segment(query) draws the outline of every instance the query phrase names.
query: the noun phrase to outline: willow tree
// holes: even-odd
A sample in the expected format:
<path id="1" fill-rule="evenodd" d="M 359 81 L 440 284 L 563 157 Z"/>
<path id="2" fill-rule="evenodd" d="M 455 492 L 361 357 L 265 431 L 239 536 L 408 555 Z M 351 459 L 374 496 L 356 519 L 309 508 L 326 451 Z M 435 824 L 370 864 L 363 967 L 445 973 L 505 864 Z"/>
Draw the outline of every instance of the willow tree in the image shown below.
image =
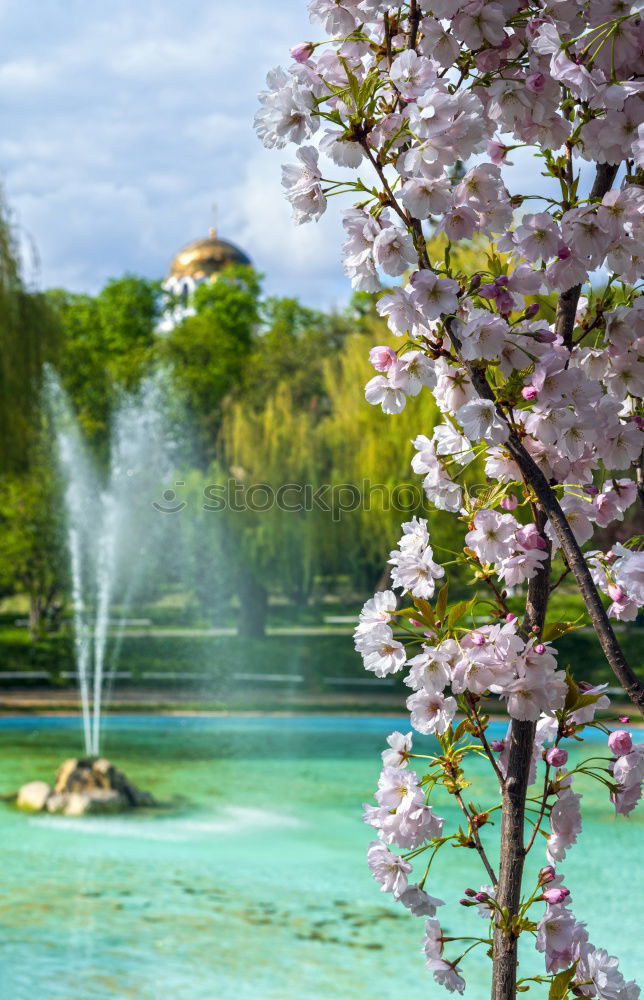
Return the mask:
<path id="1" fill-rule="evenodd" d="M 22 277 L 16 236 L 5 201 L 0 196 L 0 455 L 3 471 L 23 471 L 28 467 L 30 450 L 34 435 L 38 433 L 41 421 L 41 381 L 44 362 L 52 358 L 60 338 L 60 329 L 56 317 L 44 296 L 27 288 Z"/>

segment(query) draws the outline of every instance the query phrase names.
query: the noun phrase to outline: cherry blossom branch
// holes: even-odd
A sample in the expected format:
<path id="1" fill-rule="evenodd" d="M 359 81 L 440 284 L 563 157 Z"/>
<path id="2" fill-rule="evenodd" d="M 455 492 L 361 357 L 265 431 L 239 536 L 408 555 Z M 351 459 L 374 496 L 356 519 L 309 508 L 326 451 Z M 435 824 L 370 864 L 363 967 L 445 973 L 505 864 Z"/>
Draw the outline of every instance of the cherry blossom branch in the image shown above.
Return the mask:
<path id="1" fill-rule="evenodd" d="M 608 617 L 580 547 L 553 490 L 539 467 L 530 455 L 515 432 L 511 431 L 505 446 L 518 466 L 526 481 L 534 491 L 541 511 L 547 515 L 571 570 L 575 577 L 606 658 L 618 680 L 632 701 L 644 716 L 644 686 L 627 662 Z M 444 323 L 453 345 L 479 396 L 495 403 L 500 417 L 506 419 L 498 406 L 493 392 L 482 371 L 461 358 L 461 343 L 454 329 L 453 318 L 448 317 Z"/>
<path id="2" fill-rule="evenodd" d="M 572 348 L 576 314 L 582 287 L 580 283 L 560 294 L 557 306 L 555 325 L 555 333 L 561 336 L 564 344 L 568 349 Z M 618 170 L 618 165 L 603 163 L 599 163 L 596 169 L 596 175 L 590 195 L 590 200 L 603 198 L 612 186 Z"/>
<path id="3" fill-rule="evenodd" d="M 536 726 L 534 722 L 513 719 L 510 733 L 510 744 L 505 782 L 502 792 L 502 814 L 499 883 L 496 898 L 501 910 L 507 912 L 509 921 L 519 913 L 523 872 L 526 853 L 524 846 L 525 808 Z M 497 919 L 494 932 L 492 1000 L 504 1000 L 516 996 L 516 977 L 518 938 L 505 924 L 501 925 Z M 536 575 L 529 581 L 523 630 L 525 634 L 541 634 L 545 623 L 548 603 L 551 566 L 550 549 L 548 555 Z M 545 523 L 545 516 L 537 511 L 536 528 L 542 533 Z"/>
<path id="4" fill-rule="evenodd" d="M 579 545 L 553 490 L 541 470 L 523 445 L 515 432 L 511 431 L 506 447 L 518 465 L 527 482 L 535 492 L 540 509 L 549 519 L 569 566 L 575 577 L 608 663 L 628 695 L 644 716 L 644 686 L 627 662 L 610 622 Z M 411 226 L 418 255 L 420 269 L 429 269 L 430 265 L 420 221 L 409 217 L 400 207 L 380 165 L 364 139 L 362 144 L 381 181 L 393 208 L 406 225 Z M 507 420 L 482 370 L 462 359 L 462 345 L 456 332 L 453 317 L 444 317 L 444 325 L 457 355 L 479 396 L 493 402 L 501 419 Z M 617 166 L 599 163 L 590 198 L 600 198 L 609 190 L 617 170 Z M 573 329 L 578 296 L 573 309 Z"/>

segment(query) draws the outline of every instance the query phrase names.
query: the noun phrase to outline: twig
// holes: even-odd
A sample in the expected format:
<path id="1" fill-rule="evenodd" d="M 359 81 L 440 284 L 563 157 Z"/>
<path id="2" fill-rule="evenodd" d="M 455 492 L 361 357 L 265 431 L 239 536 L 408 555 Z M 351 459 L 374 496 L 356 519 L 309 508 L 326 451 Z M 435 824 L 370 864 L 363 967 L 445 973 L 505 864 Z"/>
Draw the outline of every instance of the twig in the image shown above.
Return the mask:
<path id="1" fill-rule="evenodd" d="M 475 703 L 469 691 L 466 695 L 466 699 L 472 711 L 479 732 L 478 736 L 490 761 L 502 788 L 505 783 L 505 779 L 492 752 L 488 742 L 477 711 Z"/>
<path id="2" fill-rule="evenodd" d="M 455 797 L 468 821 L 468 827 L 476 849 L 479 854 L 493 885 L 496 887 L 498 883 L 498 879 L 493 870 L 488 859 L 480 838 L 478 831 L 474 825 L 472 818 L 463 800 L 460 792 L 455 792 Z"/>
<path id="3" fill-rule="evenodd" d="M 564 345 L 570 349 L 572 345 L 576 314 L 582 287 L 581 283 L 560 294 L 557 306 L 555 325 L 555 333 L 562 337 Z M 601 199 L 611 188 L 618 170 L 618 165 L 604 163 L 597 165 L 595 180 L 590 195 L 590 199 Z M 571 164 L 571 159 L 567 165 L 567 172 Z"/>
<path id="4" fill-rule="evenodd" d="M 538 832 L 545 812 L 548 795 L 548 786 L 549 780 L 550 766 L 546 761 L 546 766 L 542 799 L 538 816 L 528 843 L 524 849 L 524 854 L 527 855 L 532 847 Z"/>

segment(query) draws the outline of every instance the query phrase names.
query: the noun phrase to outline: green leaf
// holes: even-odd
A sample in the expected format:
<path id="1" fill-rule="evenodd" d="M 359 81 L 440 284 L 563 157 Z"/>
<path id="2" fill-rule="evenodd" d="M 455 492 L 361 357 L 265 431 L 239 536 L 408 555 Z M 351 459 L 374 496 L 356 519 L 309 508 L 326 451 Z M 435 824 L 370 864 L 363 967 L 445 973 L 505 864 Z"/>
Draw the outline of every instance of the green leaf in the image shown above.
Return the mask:
<path id="1" fill-rule="evenodd" d="M 449 612 L 447 623 L 450 629 L 474 606 L 475 598 L 471 601 L 462 601 L 452 606 Z"/>
<path id="2" fill-rule="evenodd" d="M 447 605 L 449 584 L 447 582 L 440 591 L 436 602 L 435 609 L 436 619 L 442 620 L 445 616 Z"/>
<path id="3" fill-rule="evenodd" d="M 543 632 L 542 639 L 544 642 L 556 639 L 578 628 L 582 627 L 579 623 L 584 616 L 580 616 L 580 618 L 573 622 L 557 622 L 546 625 Z"/>
<path id="4" fill-rule="evenodd" d="M 548 996 L 548 1000 L 563 1000 L 569 990 L 569 987 L 575 975 L 576 963 L 571 968 L 561 971 L 553 978 Z"/>
<path id="5" fill-rule="evenodd" d="M 436 619 L 434 610 L 426 600 L 419 598 L 415 598 L 414 601 L 415 606 L 420 613 L 419 617 L 423 618 L 433 626 L 435 626 Z"/>

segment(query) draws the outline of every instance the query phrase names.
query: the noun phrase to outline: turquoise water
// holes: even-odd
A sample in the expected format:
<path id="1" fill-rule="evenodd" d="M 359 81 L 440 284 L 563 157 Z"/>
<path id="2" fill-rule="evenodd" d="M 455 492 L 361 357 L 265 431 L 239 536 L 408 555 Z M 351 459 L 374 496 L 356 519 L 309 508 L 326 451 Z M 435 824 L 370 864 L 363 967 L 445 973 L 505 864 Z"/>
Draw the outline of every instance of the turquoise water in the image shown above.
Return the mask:
<path id="1" fill-rule="evenodd" d="M 0 802 L 1 875 L 0 884 L 0 997 L 4 1000 L 113 1000 L 120 997 L 141 1000 L 356 1000 L 363 997 L 446 996 L 425 971 L 419 948 L 423 923 L 381 893 L 366 869 L 365 850 L 371 831 L 361 822 L 361 803 L 372 797 L 386 735 L 405 726 L 405 720 L 370 718 L 130 718 L 108 719 L 104 751 L 130 778 L 162 799 L 183 798 L 164 812 L 118 817 L 73 819 L 25 815 Z M 640 863 L 642 815 L 616 820 L 601 787 L 582 783 L 586 821 L 584 832 L 563 866 L 577 916 L 587 921 L 593 942 L 620 956 L 626 977 L 644 979 L 640 943 L 644 880 Z M 1 719 L 0 724 L 0 791 L 7 792 L 34 778 L 50 780 L 62 759 L 81 750 L 77 719 Z M 456 903 L 466 886 L 483 883 L 477 856 L 445 846 L 427 888 L 450 903 L 439 913 L 447 933 L 480 934 L 486 925 Z M 488 960 L 476 951 L 464 961 L 468 999 L 487 997 Z M 472 794 L 480 806 L 492 802 L 495 786 L 482 769 Z M 458 818 L 444 797 L 435 807 L 449 822 Z M 526 956 L 536 972 L 541 966 L 528 941 Z M 537 847 L 531 857 L 533 870 L 545 863 Z M 484 836 L 493 849 L 494 830 L 485 827 Z"/>

